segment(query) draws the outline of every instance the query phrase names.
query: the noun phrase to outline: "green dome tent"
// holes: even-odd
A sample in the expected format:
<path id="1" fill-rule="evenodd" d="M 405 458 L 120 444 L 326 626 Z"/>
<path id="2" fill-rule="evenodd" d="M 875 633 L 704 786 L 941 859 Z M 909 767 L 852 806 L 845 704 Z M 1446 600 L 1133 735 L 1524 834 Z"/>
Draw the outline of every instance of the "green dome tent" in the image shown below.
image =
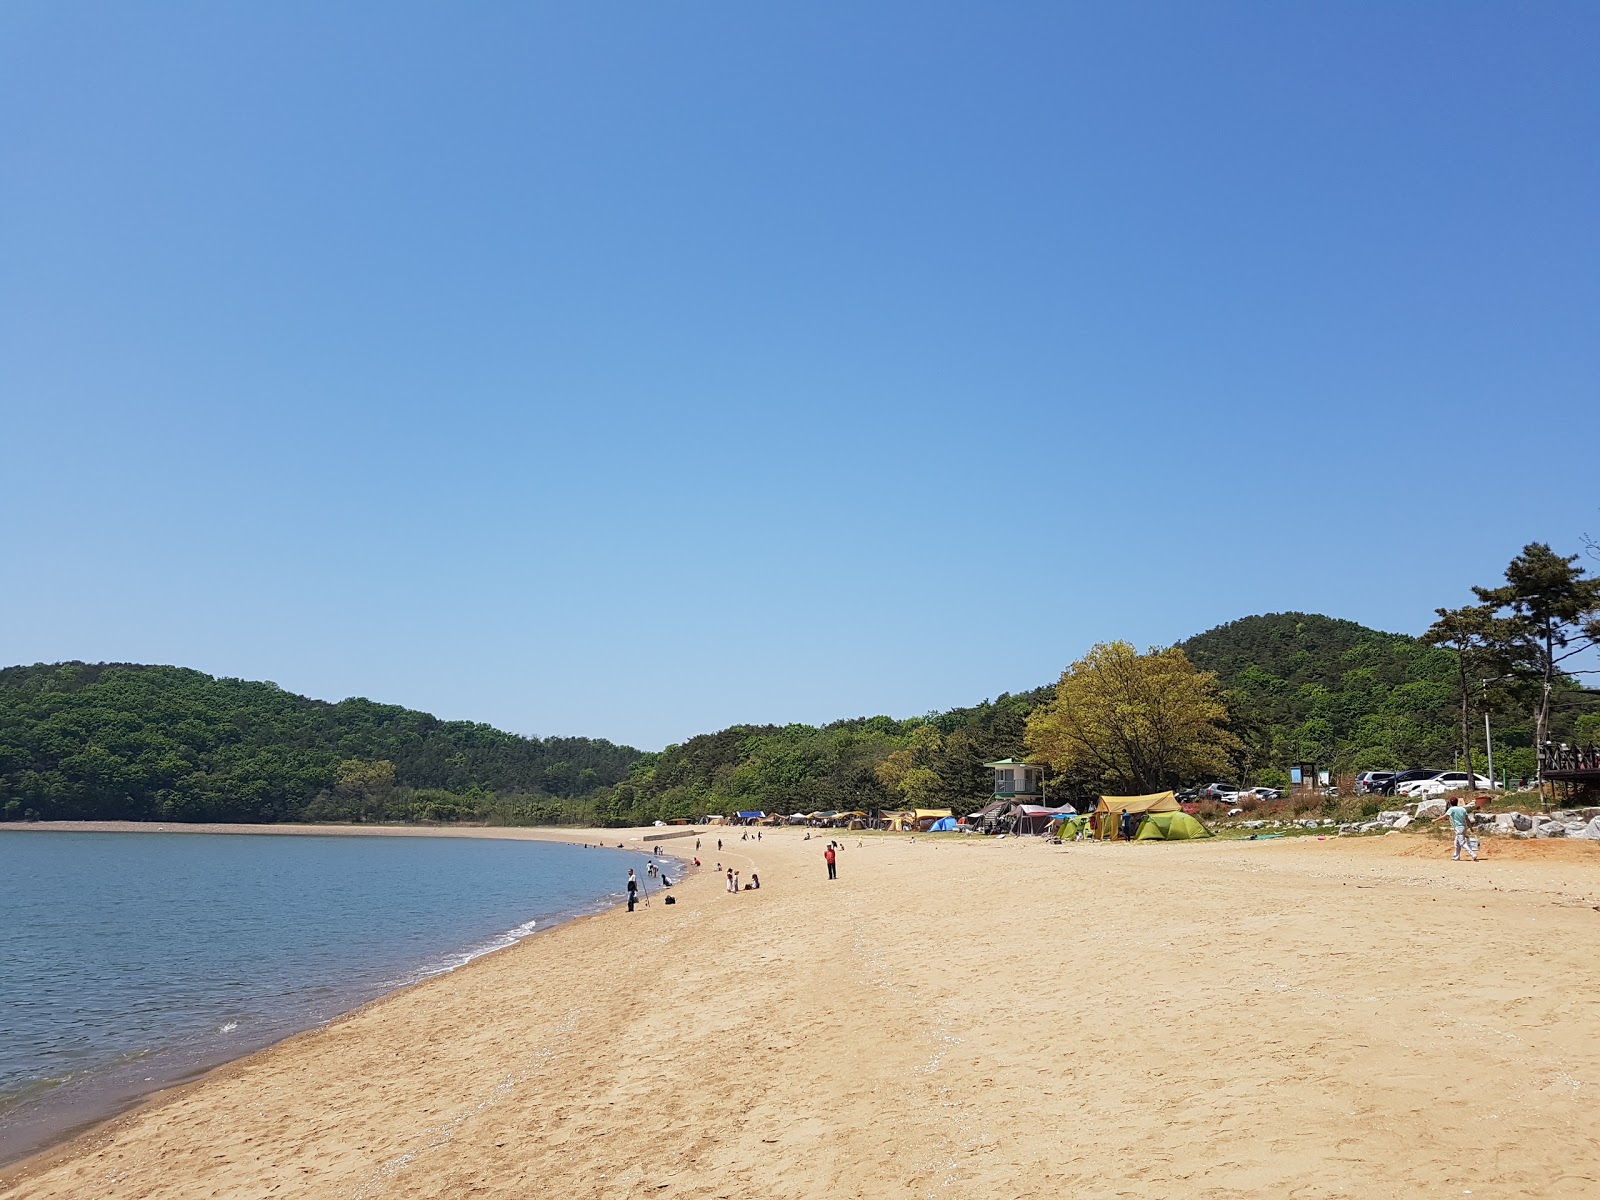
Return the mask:
<path id="1" fill-rule="evenodd" d="M 1213 837 L 1214 833 L 1197 818 L 1181 811 L 1173 812 L 1153 812 L 1146 815 L 1134 840 L 1188 840 Z"/>

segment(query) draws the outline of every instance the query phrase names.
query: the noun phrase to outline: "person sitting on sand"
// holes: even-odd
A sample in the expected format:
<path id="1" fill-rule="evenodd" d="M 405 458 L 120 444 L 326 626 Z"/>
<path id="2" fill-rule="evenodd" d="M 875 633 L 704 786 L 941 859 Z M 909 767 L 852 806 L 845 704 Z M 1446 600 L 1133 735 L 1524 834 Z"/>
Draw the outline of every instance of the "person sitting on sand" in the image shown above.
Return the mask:
<path id="1" fill-rule="evenodd" d="M 759 890 L 760 887 L 758 874 L 752 870 L 750 886 L 751 890 Z"/>

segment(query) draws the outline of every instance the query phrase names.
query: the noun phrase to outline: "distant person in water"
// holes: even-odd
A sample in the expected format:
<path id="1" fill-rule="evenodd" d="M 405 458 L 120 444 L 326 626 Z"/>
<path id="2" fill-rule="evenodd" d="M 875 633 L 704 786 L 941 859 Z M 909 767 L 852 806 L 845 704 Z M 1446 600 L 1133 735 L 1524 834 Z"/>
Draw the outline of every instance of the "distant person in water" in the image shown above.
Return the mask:
<path id="1" fill-rule="evenodd" d="M 627 909 L 630 913 L 634 911 L 638 895 L 638 883 L 634 871 L 630 868 L 626 885 L 627 893 Z"/>
<path id="2" fill-rule="evenodd" d="M 831 841 L 824 851 L 824 855 L 827 871 L 827 877 L 830 881 L 836 879 L 836 853 Z"/>

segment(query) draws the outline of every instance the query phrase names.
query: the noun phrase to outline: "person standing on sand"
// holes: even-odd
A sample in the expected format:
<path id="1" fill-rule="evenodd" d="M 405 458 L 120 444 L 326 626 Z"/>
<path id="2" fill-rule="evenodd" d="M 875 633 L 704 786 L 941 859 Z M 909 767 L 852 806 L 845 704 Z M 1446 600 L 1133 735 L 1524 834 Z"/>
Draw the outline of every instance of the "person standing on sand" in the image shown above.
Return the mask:
<path id="1" fill-rule="evenodd" d="M 735 890 L 733 870 L 729 868 L 726 874 L 726 891 L 731 893 Z"/>
<path id="2" fill-rule="evenodd" d="M 830 881 L 836 879 L 836 851 L 831 843 L 824 849 L 824 857 L 827 869 L 827 877 Z"/>
<path id="3" fill-rule="evenodd" d="M 1467 851 L 1471 861 L 1477 861 L 1477 854 L 1471 847 L 1468 829 L 1468 812 L 1458 796 L 1447 810 L 1445 815 L 1450 821 L 1454 835 L 1454 846 L 1453 861 L 1459 861 L 1463 850 Z"/>
<path id="4" fill-rule="evenodd" d="M 627 911 L 631 913 L 635 909 L 638 893 L 638 883 L 634 871 L 630 868 L 626 885 L 627 893 Z"/>

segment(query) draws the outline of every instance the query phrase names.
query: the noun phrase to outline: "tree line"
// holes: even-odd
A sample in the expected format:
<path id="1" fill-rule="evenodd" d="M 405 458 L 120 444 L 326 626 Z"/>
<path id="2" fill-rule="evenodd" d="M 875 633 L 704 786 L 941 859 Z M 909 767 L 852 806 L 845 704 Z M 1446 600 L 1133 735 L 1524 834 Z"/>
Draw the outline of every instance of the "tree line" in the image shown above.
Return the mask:
<path id="1" fill-rule="evenodd" d="M 288 693 L 270 683 L 221 678 L 178 667 L 74 662 L 0 669 L 0 817 L 7 819 L 105 819 L 246 822 L 349 820 L 560 820 L 568 807 L 625 778 L 639 751 L 595 738 L 522 738 L 479 723 L 442 721 L 429 714 L 359 698 L 333 704 Z"/>
<path id="2" fill-rule="evenodd" d="M 1446 610 L 1420 639 L 1313 614 L 1287 613 L 1248 617 L 1144 654 L 1117 641 L 1096 647 L 1049 686 L 909 719 L 858 717 L 822 725 L 738 725 L 650 753 L 587 738 L 530 738 L 358 698 L 330 705 L 253 683 L 172 667 L 72 663 L 0 669 L 0 818 L 9 819 L 109 819 L 211 821 L 456 821 L 630 825 L 751 809 L 788 812 L 913 806 L 974 812 L 992 795 L 987 760 L 1025 758 L 1050 764 L 1047 799 L 1076 802 L 1101 793 L 1146 792 L 1212 778 L 1282 786 L 1290 763 L 1312 761 L 1338 772 L 1484 761 L 1476 731 L 1486 708 L 1494 724 L 1496 767 L 1531 777 L 1539 741 L 1600 739 L 1600 697 L 1583 685 L 1590 651 L 1600 644 L 1600 579 L 1537 543 L 1512 560 L 1502 584 L 1475 589 L 1476 604 Z"/>

